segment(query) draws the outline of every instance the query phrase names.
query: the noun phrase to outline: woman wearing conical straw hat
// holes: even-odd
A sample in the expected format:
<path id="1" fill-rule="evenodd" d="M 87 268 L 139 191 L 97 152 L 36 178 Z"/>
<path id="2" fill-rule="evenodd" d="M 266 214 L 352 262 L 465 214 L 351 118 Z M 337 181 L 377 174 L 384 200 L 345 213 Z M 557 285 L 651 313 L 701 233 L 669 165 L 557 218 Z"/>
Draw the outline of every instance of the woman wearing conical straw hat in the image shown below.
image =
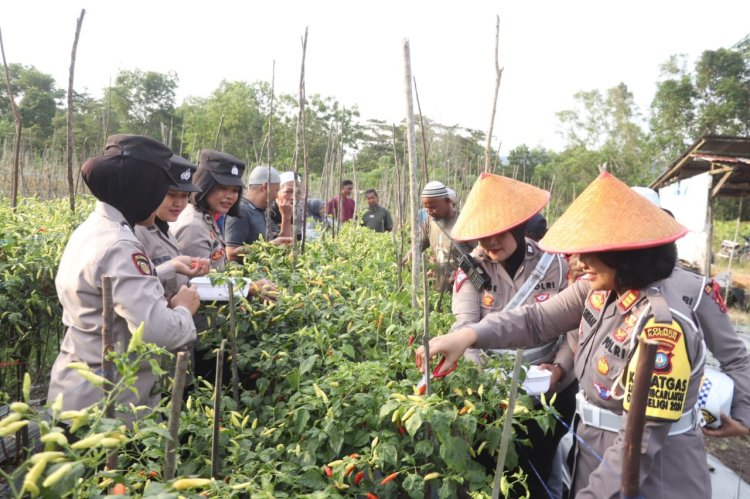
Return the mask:
<path id="1" fill-rule="evenodd" d="M 589 279 L 577 281 L 562 292 L 546 301 L 507 312 L 492 312 L 478 323 L 430 340 L 430 355 L 444 355 L 446 366 L 456 362 L 467 348 L 502 348 L 539 345 L 578 326 L 579 337 L 574 360 L 580 391 L 577 397 L 577 434 L 586 445 L 578 444 L 575 453 L 573 495 L 577 498 L 619 498 L 624 444 L 624 414 L 629 408 L 629 392 L 638 354 L 637 339 L 640 335 L 659 342 L 646 415 L 640 463 L 640 492 L 643 497 L 707 498 L 711 496 L 703 439 L 695 406 L 703 374 L 705 349 L 700 328 L 693 320 L 690 306 L 683 301 L 680 287 L 671 276 L 676 260 L 675 242 L 688 230 L 606 171 L 592 182 L 571 205 L 540 242 L 540 247 L 547 252 L 578 254 Z M 418 364 L 425 365 L 424 350 L 417 350 Z"/>
<path id="2" fill-rule="evenodd" d="M 452 331 L 477 322 L 490 313 L 501 310 L 510 302 L 536 270 L 543 254 L 534 240 L 524 237 L 527 221 L 536 216 L 549 200 L 548 192 L 525 183 L 501 176 L 483 173 L 474 185 L 452 230 L 452 237 L 458 242 L 479 242 L 471 256 L 487 277 L 484 286 L 476 286 L 462 269 L 457 270 L 453 288 L 452 309 L 456 319 Z M 552 371 L 551 389 L 547 399 L 557 392 L 554 407 L 567 421 L 571 421 L 575 410 L 575 394 L 577 390 L 573 368 L 572 348 L 564 338 L 557 337 L 539 346 L 524 350 L 524 362 Z M 533 421 L 526 424 L 525 434 L 516 440 L 529 439 L 532 449 L 525 445 L 518 445 L 519 463 L 527 476 L 527 483 L 531 497 L 546 497 L 545 484 L 549 481 L 557 444 L 566 431 L 563 425 L 557 425 L 551 435 Z M 529 304 L 546 301 L 566 287 L 568 267 L 563 257 L 557 254 L 548 266 L 537 271 L 543 274 L 524 302 Z M 468 349 L 464 357 L 478 363 L 484 363 L 484 357 L 481 349 Z"/>

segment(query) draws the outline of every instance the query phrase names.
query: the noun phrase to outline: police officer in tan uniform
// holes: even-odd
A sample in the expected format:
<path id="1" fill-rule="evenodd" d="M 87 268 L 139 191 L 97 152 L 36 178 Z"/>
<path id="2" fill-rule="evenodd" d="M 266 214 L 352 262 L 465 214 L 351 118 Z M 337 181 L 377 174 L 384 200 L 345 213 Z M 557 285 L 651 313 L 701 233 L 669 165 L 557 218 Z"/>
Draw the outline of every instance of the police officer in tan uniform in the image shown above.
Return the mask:
<path id="1" fill-rule="evenodd" d="M 51 373 L 48 400 L 54 400 L 62 393 L 64 409 L 80 410 L 101 400 L 104 392 L 67 367 L 73 361 L 84 361 L 95 373 L 102 374 L 102 276 L 111 276 L 114 308 L 113 336 L 116 350 L 121 353 L 128 347 L 132 330 L 145 323 L 143 339 L 173 351 L 192 343 L 197 338 L 192 317 L 199 304 L 197 293 L 184 286 L 168 302 L 153 266 L 132 230 L 135 224 L 149 218 L 159 205 L 173 182 L 168 173 L 169 148 L 153 139 L 130 135 L 117 135 L 109 139 L 103 155 L 88 160 L 81 168 L 82 178 L 98 201 L 93 212 L 72 234 L 61 259 L 56 278 L 57 293 L 63 308 L 63 321 L 67 330 Z M 135 386 L 137 394 L 125 389 L 118 401 L 125 404 L 154 406 L 158 401 L 158 394 L 152 392 L 157 381 L 147 362 L 139 370 Z M 124 418 L 131 419 L 139 416 L 128 413 Z"/>
<path id="2" fill-rule="evenodd" d="M 201 258 L 209 258 L 213 269 L 223 270 L 227 260 L 226 252 L 222 229 L 225 215 L 239 216 L 239 204 L 243 183 L 241 179 L 246 165 L 231 154 L 210 150 L 201 150 L 199 164 L 193 181 L 201 191 L 192 194 L 191 203 L 180 215 L 178 219 L 172 226 L 181 254 Z"/>
<path id="3" fill-rule="evenodd" d="M 146 254 L 156 267 L 158 277 L 163 286 L 167 297 L 173 296 L 183 285 L 187 285 L 191 277 L 205 275 L 210 269 L 210 261 L 206 258 L 196 258 L 180 254 L 177 242 L 173 234 L 169 230 L 168 222 L 175 222 L 187 205 L 190 193 L 201 192 L 199 188 L 191 183 L 192 176 L 197 167 L 192 163 L 179 156 L 173 155 L 170 159 L 170 175 L 177 181 L 177 186 L 171 187 L 157 211 L 147 220 L 135 226 L 135 234 L 146 250 Z"/>
<path id="4" fill-rule="evenodd" d="M 451 330 L 476 323 L 491 312 L 502 310 L 515 296 L 535 271 L 543 254 L 534 240 L 524 237 L 526 222 L 548 203 L 549 193 L 530 185 L 501 176 L 483 173 L 475 184 L 452 231 L 453 239 L 457 241 L 478 241 L 478 247 L 471 253 L 488 278 L 486 285 L 479 290 L 462 269 L 457 270 L 452 301 L 452 309 L 456 320 Z M 533 365 L 538 365 L 552 372 L 550 396 L 556 392 L 555 407 L 567 421 L 571 421 L 575 410 L 575 395 L 577 388 L 573 371 L 573 358 L 570 346 L 559 336 L 540 346 L 524 350 L 524 361 Z M 558 424 L 552 434 L 546 433 L 532 421 L 527 425 L 525 438 L 530 439 L 533 448 L 519 447 L 520 464 L 527 474 L 527 484 L 532 498 L 546 495 L 544 487 L 532 471 L 532 466 L 539 474 L 542 481 L 547 482 L 550 476 L 556 446 L 567 430 Z M 555 256 L 548 268 L 538 270 L 543 273 L 524 303 L 544 302 L 567 286 L 567 264 L 559 254 Z M 463 356 L 479 364 L 484 361 L 482 350 L 469 348 Z"/>
<path id="5" fill-rule="evenodd" d="M 576 433 L 604 462 L 580 446 L 576 448 L 573 493 L 577 498 L 619 498 L 624 444 L 623 416 L 629 407 L 629 392 L 638 351 L 636 347 L 639 334 L 659 342 L 647 408 L 640 462 L 640 494 L 644 497 L 707 498 L 711 493 L 699 416 L 695 406 L 702 376 L 706 349 L 700 325 L 693 320 L 692 311 L 682 298 L 684 284 L 672 275 L 677 256 L 673 242 L 688 231 L 608 173 L 602 173 L 574 202 L 540 242 L 540 247 L 548 251 L 578 254 L 589 279 L 579 281 L 547 301 L 504 313 L 491 313 L 477 324 L 431 340 L 430 355 L 445 355 L 447 366 L 456 361 L 467 347 L 491 347 L 532 346 L 564 334 L 577 324 L 579 333 L 574 362 L 581 391 L 577 397 L 579 420 Z M 418 349 L 418 359 L 424 364 L 424 351 Z"/>

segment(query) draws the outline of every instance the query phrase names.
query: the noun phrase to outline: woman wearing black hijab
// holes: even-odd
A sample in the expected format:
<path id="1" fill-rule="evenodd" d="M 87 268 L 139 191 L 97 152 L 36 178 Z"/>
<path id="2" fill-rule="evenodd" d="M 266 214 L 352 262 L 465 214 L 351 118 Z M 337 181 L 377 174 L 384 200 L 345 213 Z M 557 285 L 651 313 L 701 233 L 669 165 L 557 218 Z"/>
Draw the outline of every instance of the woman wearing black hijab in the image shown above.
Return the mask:
<path id="1" fill-rule="evenodd" d="M 185 286 L 167 302 L 153 266 L 133 232 L 133 225 L 149 218 L 162 201 L 169 187 L 175 183 L 167 173 L 171 150 L 159 142 L 145 137 L 130 135 L 117 135 L 109 138 L 103 155 L 88 160 L 81 169 L 84 181 L 98 201 L 93 212 L 72 234 L 62 256 L 56 278 L 56 289 L 63 308 L 63 321 L 67 330 L 51 373 L 48 401 L 62 396 L 64 410 L 79 410 L 101 401 L 103 391 L 86 381 L 78 372 L 67 367 L 73 361 L 84 361 L 97 374 L 102 374 L 102 276 L 111 277 L 115 319 L 112 332 L 115 348 L 122 351 L 128 347 L 132 330 L 145 323 L 143 340 L 173 351 L 193 343 L 197 337 L 192 317 L 199 304 L 197 293 Z M 143 363 L 134 386 L 138 391 L 125 390 L 118 401 L 126 406 L 154 406 L 159 400 L 151 395 L 156 381 L 148 363 Z M 124 418 L 131 421 L 141 414 L 126 414 Z"/>

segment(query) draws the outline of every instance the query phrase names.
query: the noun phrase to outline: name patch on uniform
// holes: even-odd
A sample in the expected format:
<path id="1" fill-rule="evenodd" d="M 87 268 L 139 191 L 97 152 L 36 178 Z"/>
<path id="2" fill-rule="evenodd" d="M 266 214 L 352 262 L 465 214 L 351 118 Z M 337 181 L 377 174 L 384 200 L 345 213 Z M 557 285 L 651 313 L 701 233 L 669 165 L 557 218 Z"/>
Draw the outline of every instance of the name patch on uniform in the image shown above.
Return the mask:
<path id="1" fill-rule="evenodd" d="M 462 285 L 468 278 L 466 274 L 462 269 L 458 269 L 456 272 L 454 283 L 454 292 L 458 292 L 460 289 Z"/>
<path id="2" fill-rule="evenodd" d="M 628 349 L 622 347 L 615 343 L 611 337 L 607 336 L 603 341 L 603 345 L 608 352 L 614 356 L 624 359 L 627 355 Z"/>
<path id="3" fill-rule="evenodd" d="M 535 301 L 537 302 L 541 302 L 546 301 L 549 297 L 550 296 L 549 293 L 539 293 L 534 296 Z"/>
<path id="4" fill-rule="evenodd" d="M 534 289 L 534 291 L 555 289 L 555 287 L 556 287 L 554 282 L 548 282 L 541 282 L 536 285 Z"/>
<path id="5" fill-rule="evenodd" d="M 142 253 L 135 253 L 130 256 L 135 266 L 139 273 L 143 275 L 154 275 L 151 263 L 147 256 Z"/>
<path id="6" fill-rule="evenodd" d="M 591 305 L 596 311 L 600 311 L 604 305 L 606 300 L 606 291 L 596 291 L 591 294 L 589 301 Z"/>

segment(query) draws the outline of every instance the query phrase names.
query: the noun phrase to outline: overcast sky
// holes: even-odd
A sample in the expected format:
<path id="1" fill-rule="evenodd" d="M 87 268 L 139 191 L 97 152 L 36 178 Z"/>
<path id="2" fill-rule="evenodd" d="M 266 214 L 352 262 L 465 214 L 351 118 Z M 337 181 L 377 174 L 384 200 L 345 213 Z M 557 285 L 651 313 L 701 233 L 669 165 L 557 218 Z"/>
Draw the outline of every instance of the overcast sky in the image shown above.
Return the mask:
<path id="1" fill-rule="evenodd" d="M 494 86 L 494 54 L 495 14 L 500 15 L 500 61 L 504 69 L 494 134 L 503 142 L 503 153 L 522 143 L 560 149 L 555 112 L 572 107 L 572 95 L 579 90 L 606 89 L 623 82 L 631 89 L 642 112 L 647 112 L 661 65 L 671 54 L 686 53 L 692 63 L 703 50 L 731 46 L 750 32 L 750 1 L 638 0 L 619 2 L 596 0 L 505 1 L 485 2 L 460 1 L 356 0 L 331 1 L 295 0 L 245 1 L 212 0 L 207 2 L 150 0 L 114 1 L 10 0 L 3 2 L 0 20 L 7 61 L 28 64 L 53 75 L 60 87 L 66 88 L 76 19 L 82 8 L 87 8 L 76 61 L 76 89 L 99 95 L 121 68 L 177 72 L 180 80 L 178 100 L 190 95 L 208 96 L 222 80 L 270 80 L 275 59 L 277 92 L 297 93 L 303 32 L 309 26 L 306 72 L 307 94 L 333 95 L 345 106 L 359 105 L 362 117 L 398 121 L 404 117 L 403 39 L 410 39 L 412 65 L 424 114 L 446 125 L 456 124 L 482 130 L 488 129 Z"/>

